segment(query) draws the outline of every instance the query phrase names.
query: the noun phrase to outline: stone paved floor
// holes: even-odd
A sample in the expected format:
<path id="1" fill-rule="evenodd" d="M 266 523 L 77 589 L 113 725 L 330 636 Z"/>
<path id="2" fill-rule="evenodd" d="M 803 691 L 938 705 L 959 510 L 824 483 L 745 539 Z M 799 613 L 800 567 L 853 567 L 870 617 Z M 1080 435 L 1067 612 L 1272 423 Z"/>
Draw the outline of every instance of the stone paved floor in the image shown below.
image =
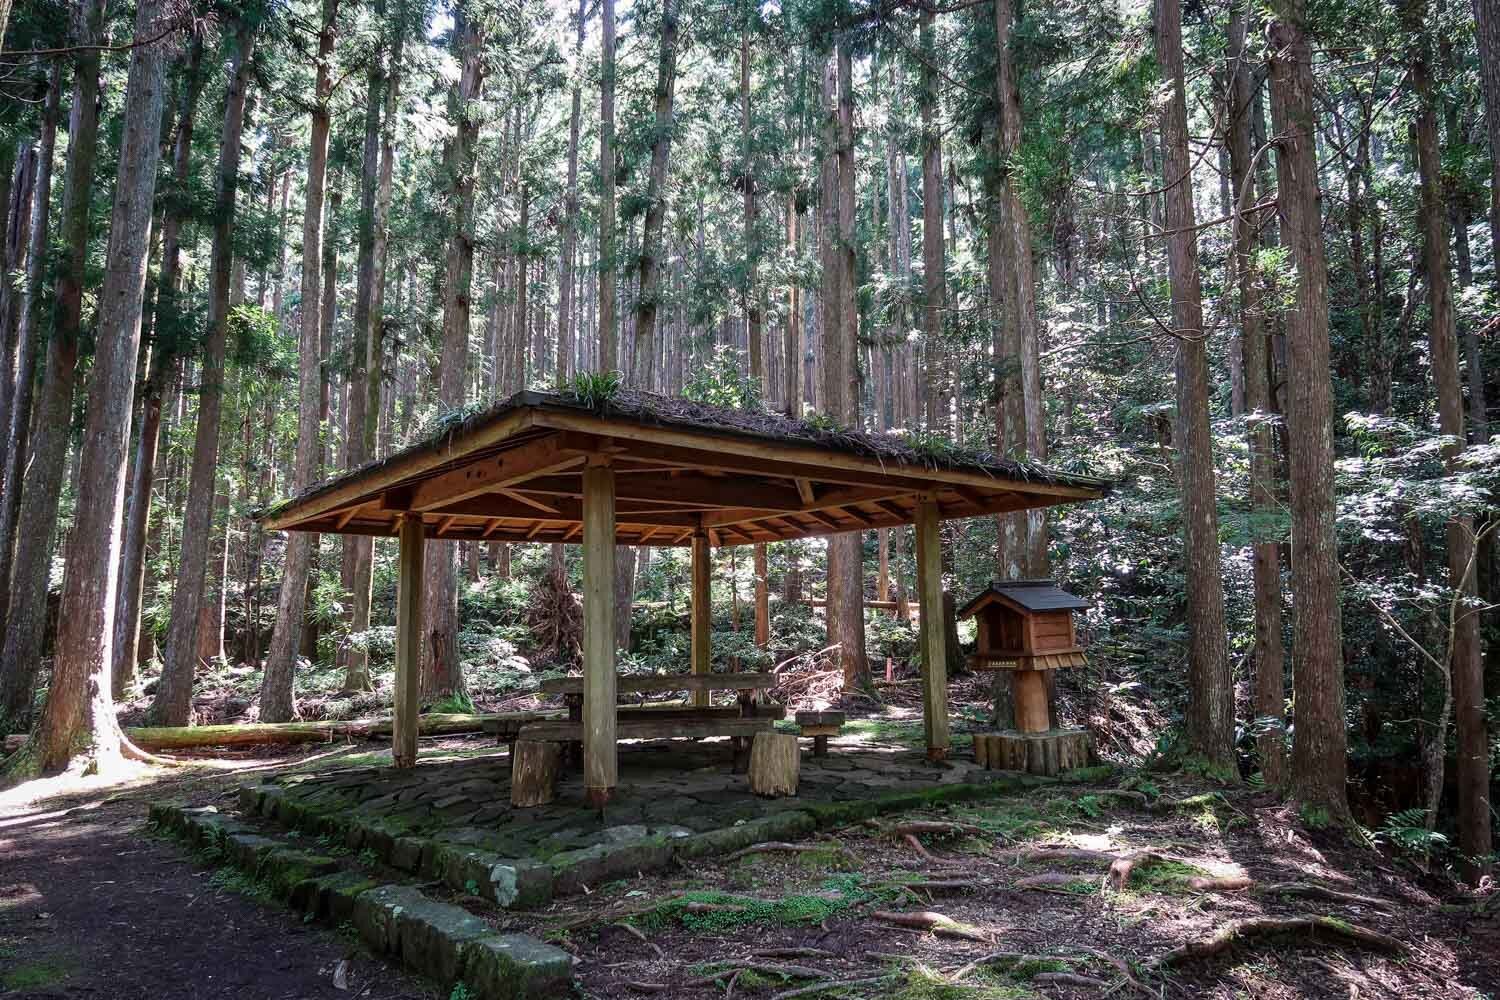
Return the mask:
<path id="1" fill-rule="evenodd" d="M 565 774 L 553 804 L 520 810 L 510 806 L 510 759 L 503 749 L 486 756 L 422 760 L 414 770 L 398 772 L 386 767 L 358 767 L 284 776 L 276 780 L 288 797 L 317 812 L 343 814 L 350 819 L 394 825 L 413 834 L 469 844 L 505 857 L 547 857 L 627 836 L 707 832 L 819 802 L 850 802 L 905 792 L 920 792 L 936 785 L 989 782 L 999 776 L 958 757 L 941 767 L 929 766 L 921 752 L 898 744 L 848 736 L 835 742 L 827 756 L 818 759 L 804 746 L 798 796 L 765 800 L 750 794 L 746 776 L 733 773 L 728 741 L 661 741 L 621 745 L 619 786 L 603 818 L 585 806 L 580 772 Z"/>

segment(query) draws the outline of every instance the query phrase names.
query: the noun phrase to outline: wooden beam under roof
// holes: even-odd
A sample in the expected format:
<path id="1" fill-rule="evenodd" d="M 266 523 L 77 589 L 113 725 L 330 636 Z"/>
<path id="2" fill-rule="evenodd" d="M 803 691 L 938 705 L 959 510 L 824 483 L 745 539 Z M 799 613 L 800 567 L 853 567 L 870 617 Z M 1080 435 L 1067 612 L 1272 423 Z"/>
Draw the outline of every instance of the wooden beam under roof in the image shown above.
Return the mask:
<path id="1" fill-rule="evenodd" d="M 622 501 L 629 500 L 660 503 L 690 503 L 712 507 L 760 508 L 767 510 L 795 510 L 803 504 L 796 490 L 769 482 L 739 480 L 693 472 L 693 474 L 658 478 L 632 477 L 617 483 L 617 498 Z M 562 496 L 581 496 L 581 480 L 574 475 L 550 475 L 530 479 L 525 485 L 527 492 L 555 494 Z"/>
<path id="2" fill-rule="evenodd" d="M 420 482 L 409 488 L 409 493 L 398 491 L 387 494 L 387 505 L 415 511 L 429 511 L 482 494 L 496 492 L 533 478 L 582 464 L 586 456 L 580 452 L 564 447 L 558 436 L 553 435 L 535 440 L 484 459 L 472 461 Z"/>

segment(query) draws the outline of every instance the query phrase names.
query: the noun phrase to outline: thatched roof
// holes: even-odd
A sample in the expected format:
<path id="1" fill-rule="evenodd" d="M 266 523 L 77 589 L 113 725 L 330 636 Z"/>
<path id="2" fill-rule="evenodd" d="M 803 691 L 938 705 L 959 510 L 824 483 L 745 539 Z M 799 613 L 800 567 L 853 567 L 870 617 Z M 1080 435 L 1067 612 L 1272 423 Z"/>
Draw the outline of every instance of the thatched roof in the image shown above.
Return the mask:
<path id="1" fill-rule="evenodd" d="M 906 437 L 850 431 L 762 411 L 733 409 L 649 393 L 621 391 L 594 407 L 571 395 L 527 390 L 488 408 L 445 421 L 427 438 L 387 457 L 320 484 L 261 515 L 272 528 L 381 534 L 393 533 L 400 515 L 420 511 L 432 536 L 498 540 L 573 541 L 577 536 L 576 491 L 566 479 L 576 478 L 586 452 L 603 449 L 636 490 L 621 489 L 620 541 L 639 544 L 682 544 L 695 525 L 712 530 L 723 544 L 795 537 L 907 522 L 915 505 L 901 502 L 906 494 L 942 491 L 954 517 L 1092 498 L 1108 490 L 1109 482 Z M 503 475 L 490 469 L 509 464 Z"/>

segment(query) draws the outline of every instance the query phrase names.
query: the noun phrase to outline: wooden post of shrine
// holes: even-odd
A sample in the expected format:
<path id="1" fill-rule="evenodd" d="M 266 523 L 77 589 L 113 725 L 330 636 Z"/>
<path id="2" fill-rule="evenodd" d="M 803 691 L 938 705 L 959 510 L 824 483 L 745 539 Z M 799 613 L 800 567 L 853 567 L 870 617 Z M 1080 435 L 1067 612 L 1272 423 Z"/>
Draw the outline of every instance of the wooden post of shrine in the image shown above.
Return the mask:
<path id="1" fill-rule="evenodd" d="M 924 725 L 928 759 L 935 761 L 946 758 L 950 745 L 946 684 L 947 661 L 942 608 L 942 580 L 939 517 L 936 498 L 929 495 L 919 500 L 916 511 L 915 528 L 920 619 L 919 627 Z"/>
<path id="2" fill-rule="evenodd" d="M 712 620 L 711 591 L 711 549 L 706 531 L 700 527 L 694 531 L 691 541 L 691 652 L 692 672 L 696 675 L 708 675 L 711 671 L 711 642 Z M 694 693 L 694 705 L 706 708 L 710 703 L 710 691 L 701 690 Z"/>
<path id="3" fill-rule="evenodd" d="M 583 472 L 582 531 L 584 564 L 583 585 L 584 634 L 583 639 L 584 679 L 582 705 L 584 784 L 589 805 L 603 809 L 618 781 L 615 605 L 614 600 L 616 526 L 615 505 L 615 474 L 606 456 L 591 456 Z"/>
<path id="4" fill-rule="evenodd" d="M 395 679 L 393 726 L 393 763 L 396 768 L 414 767 L 417 757 L 418 716 L 420 709 L 420 662 L 424 556 L 426 543 L 422 514 L 409 512 L 402 519 L 399 530 Z"/>

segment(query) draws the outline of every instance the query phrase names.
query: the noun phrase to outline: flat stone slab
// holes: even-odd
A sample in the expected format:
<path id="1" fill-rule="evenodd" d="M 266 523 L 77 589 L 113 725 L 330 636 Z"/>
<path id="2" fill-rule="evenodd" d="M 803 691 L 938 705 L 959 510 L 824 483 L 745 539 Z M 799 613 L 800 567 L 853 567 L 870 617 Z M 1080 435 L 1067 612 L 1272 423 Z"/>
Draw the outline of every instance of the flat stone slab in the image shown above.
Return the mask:
<path id="1" fill-rule="evenodd" d="M 762 841 L 805 836 L 816 828 L 930 803 L 997 794 L 1023 787 L 1026 778 L 991 772 L 956 759 L 941 769 L 929 765 L 920 749 L 891 750 L 890 740 L 874 741 L 857 735 L 846 738 L 837 757 L 806 758 L 807 781 L 796 799 L 762 800 L 750 794 L 746 777 L 732 772 L 729 748 L 654 741 L 621 747 L 619 786 L 604 815 L 586 806 L 580 774 L 565 774 L 553 804 L 513 809 L 509 804 L 509 769 L 501 752 L 473 758 L 428 760 L 409 770 L 367 767 L 280 777 L 242 793 L 239 801 L 280 823 L 335 840 L 353 851 L 368 851 L 392 867 L 511 909 L 543 906 L 557 894 L 580 892 L 606 881 L 666 866 L 676 857 L 698 857 L 735 850 Z M 843 712 L 798 713 L 803 718 L 842 719 Z"/>

